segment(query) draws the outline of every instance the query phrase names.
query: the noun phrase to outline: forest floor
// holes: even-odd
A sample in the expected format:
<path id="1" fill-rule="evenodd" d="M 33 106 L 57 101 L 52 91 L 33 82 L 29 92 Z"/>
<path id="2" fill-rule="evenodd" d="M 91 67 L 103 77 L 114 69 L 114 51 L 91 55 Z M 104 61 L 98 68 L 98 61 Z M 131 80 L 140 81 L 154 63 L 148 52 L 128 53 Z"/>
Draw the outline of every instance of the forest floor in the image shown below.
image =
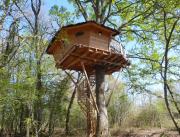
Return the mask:
<path id="1" fill-rule="evenodd" d="M 115 131 L 112 135 L 112 137 L 180 137 L 176 131 L 164 129 L 131 129 L 128 131 L 129 130 L 125 131 L 117 131 L 115 134 Z"/>
<path id="2" fill-rule="evenodd" d="M 128 129 L 124 130 L 112 130 L 111 134 L 112 136 L 113 137 L 180 137 L 176 131 L 164 129 Z M 81 132 L 78 132 L 76 129 L 76 133 L 74 133 L 70 136 L 68 137 L 86 137 L 86 135 Z M 56 131 L 53 137 L 64 137 L 62 133 L 62 129 L 60 132 L 60 130 L 56 130 Z"/>

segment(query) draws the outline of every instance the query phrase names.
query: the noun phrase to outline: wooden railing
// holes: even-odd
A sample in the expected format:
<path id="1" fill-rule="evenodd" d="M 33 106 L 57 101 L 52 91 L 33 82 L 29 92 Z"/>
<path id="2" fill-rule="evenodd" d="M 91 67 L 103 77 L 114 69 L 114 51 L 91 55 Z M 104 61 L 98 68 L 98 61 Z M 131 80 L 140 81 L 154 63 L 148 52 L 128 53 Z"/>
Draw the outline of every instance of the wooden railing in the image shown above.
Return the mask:
<path id="1" fill-rule="evenodd" d="M 111 39 L 110 45 L 109 46 L 109 50 L 112 52 L 116 53 L 121 54 L 126 57 L 126 54 L 124 49 L 121 43 L 118 41 L 114 39 Z"/>

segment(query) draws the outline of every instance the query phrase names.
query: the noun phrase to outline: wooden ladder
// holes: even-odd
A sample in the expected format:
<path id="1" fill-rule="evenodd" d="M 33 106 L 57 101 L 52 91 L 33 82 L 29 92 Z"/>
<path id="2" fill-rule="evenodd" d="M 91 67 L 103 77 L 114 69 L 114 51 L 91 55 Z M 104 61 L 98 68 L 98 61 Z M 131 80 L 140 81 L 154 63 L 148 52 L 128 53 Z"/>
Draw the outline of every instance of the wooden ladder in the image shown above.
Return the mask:
<path id="1" fill-rule="evenodd" d="M 77 93 L 78 93 L 77 95 L 78 103 L 80 106 L 87 120 L 87 133 L 88 137 L 93 137 L 95 135 L 96 125 L 96 117 L 97 113 L 95 107 L 93 103 L 92 97 L 90 93 L 89 87 L 88 86 L 88 82 L 86 78 L 85 77 L 79 86 L 79 89 Z M 94 91 L 95 85 L 95 77 L 96 76 L 93 75 L 89 76 L 89 79 L 88 77 L 91 87 L 91 91 Z"/>

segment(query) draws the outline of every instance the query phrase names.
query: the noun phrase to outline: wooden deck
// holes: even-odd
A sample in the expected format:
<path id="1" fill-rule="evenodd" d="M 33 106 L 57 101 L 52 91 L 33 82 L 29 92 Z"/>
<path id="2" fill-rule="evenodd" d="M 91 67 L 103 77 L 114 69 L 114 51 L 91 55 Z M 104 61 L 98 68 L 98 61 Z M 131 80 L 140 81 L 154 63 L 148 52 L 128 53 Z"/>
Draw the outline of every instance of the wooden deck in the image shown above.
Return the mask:
<path id="1" fill-rule="evenodd" d="M 64 70 L 68 69 L 66 70 L 84 71 L 82 69 L 81 62 L 83 62 L 85 66 L 86 70 L 89 75 L 94 74 L 94 67 L 97 65 L 103 65 L 106 69 L 106 74 L 110 74 L 114 72 L 118 71 L 122 68 L 130 64 L 129 63 L 127 59 L 126 59 L 124 55 L 116 53 L 103 50 L 91 47 L 89 47 L 82 45 L 75 45 L 66 52 L 68 53 L 64 53 L 64 57 L 56 63 L 56 67 Z"/>

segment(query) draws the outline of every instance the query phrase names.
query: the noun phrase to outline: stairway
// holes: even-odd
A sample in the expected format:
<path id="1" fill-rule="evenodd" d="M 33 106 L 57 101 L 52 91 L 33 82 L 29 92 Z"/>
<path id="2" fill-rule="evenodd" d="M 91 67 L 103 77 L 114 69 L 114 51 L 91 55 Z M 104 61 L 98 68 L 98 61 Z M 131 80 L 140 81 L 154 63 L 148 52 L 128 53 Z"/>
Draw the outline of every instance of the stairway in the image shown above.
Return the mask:
<path id="1" fill-rule="evenodd" d="M 92 97 L 90 93 L 90 90 L 89 90 L 87 81 L 84 77 L 84 79 L 79 86 L 79 89 L 77 93 L 78 104 L 79 104 L 84 114 L 87 119 L 87 133 L 88 137 L 91 137 L 95 135 L 96 125 L 96 111 L 95 107 L 93 103 Z M 95 77 L 96 76 L 92 75 L 89 77 L 89 81 L 91 86 L 92 91 L 94 91 L 95 83 Z"/>

